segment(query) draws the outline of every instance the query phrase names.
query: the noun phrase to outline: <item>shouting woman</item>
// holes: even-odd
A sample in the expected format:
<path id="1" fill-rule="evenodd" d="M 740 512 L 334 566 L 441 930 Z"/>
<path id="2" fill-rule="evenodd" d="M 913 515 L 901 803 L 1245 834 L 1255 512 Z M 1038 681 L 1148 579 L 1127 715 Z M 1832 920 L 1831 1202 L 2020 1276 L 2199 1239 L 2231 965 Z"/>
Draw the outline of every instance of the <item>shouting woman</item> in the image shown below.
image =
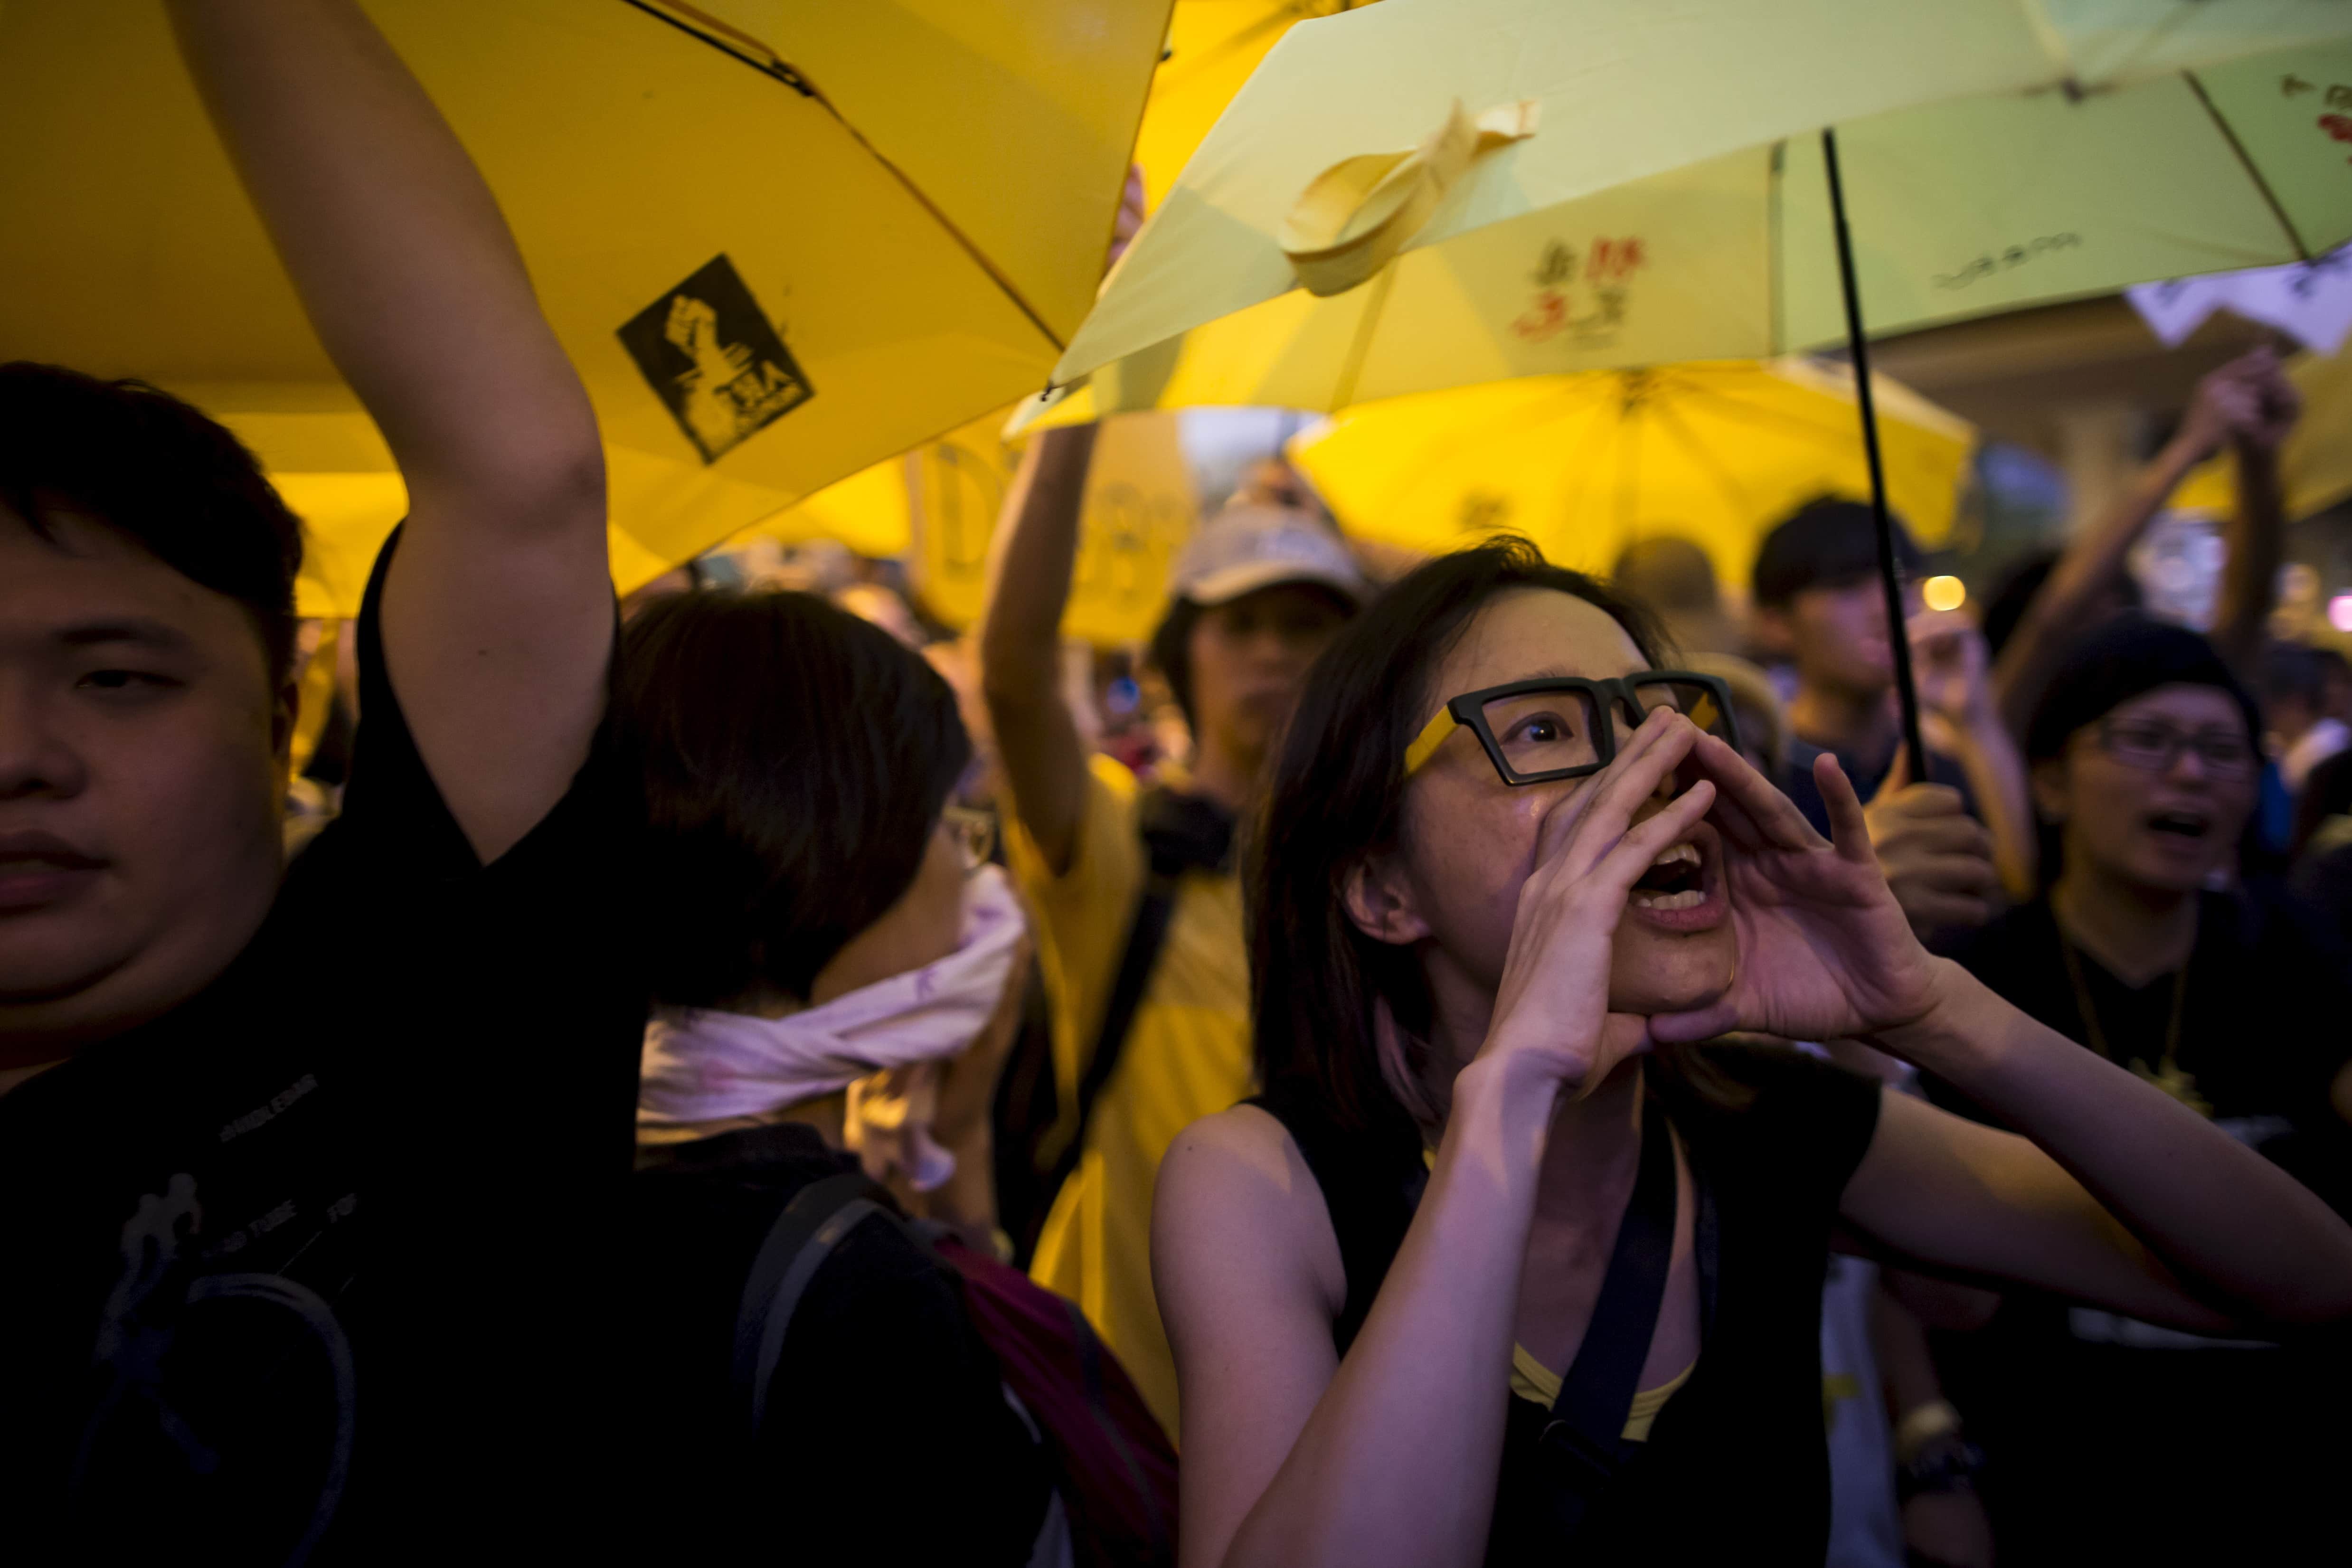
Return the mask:
<path id="1" fill-rule="evenodd" d="M 1973 1278 L 2023 1282 L 2181 1328 L 2330 1321 L 2352 1310 L 2352 1231 L 2302 1187 L 2158 1089 L 2036 1023 L 1917 943 L 1874 862 L 1857 798 L 1832 758 L 1815 764 L 1834 834 L 1826 841 L 1737 753 L 1719 685 L 1670 670 L 1644 618 L 1593 584 L 1508 541 L 1430 563 L 1348 626 L 1319 660 L 1278 756 L 1254 862 L 1254 1002 L 1264 1097 L 1193 1126 L 1167 1157 L 1155 1216 L 1155 1273 L 1181 1381 L 1183 1553 L 1187 1563 L 1445 1563 L 1822 1559 L 1828 1506 L 1817 1339 L 1822 1272 L 1832 1244 Z M 1860 1038 L 1958 1085 L 2021 1133 L 1971 1123 L 1780 1048 L 1699 1044 L 1735 1029 L 1795 1039 Z"/>

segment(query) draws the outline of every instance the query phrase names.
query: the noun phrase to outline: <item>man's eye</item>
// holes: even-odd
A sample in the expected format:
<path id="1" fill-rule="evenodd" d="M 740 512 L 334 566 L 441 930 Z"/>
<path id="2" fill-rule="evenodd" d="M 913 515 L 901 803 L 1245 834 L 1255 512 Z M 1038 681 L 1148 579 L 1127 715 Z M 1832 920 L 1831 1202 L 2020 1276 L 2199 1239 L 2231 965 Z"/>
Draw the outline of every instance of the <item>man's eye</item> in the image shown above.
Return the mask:
<path id="1" fill-rule="evenodd" d="M 168 677 L 153 672 L 117 668 L 106 668 L 86 672 L 76 683 L 78 689 L 108 691 L 153 690 L 174 687 L 181 683 Z"/>

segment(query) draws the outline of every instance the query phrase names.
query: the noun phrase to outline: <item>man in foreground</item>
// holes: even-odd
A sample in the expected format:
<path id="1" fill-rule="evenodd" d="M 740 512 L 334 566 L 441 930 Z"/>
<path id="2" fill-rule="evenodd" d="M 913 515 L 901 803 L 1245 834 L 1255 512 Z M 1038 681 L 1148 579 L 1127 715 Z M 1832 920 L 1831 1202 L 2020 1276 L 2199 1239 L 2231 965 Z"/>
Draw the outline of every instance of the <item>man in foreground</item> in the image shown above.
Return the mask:
<path id="1" fill-rule="evenodd" d="M 11 1556 L 119 1561 L 163 1548 L 188 1560 L 333 1561 L 462 1540 L 472 1552 L 559 1545 L 554 1493 L 583 1485 L 598 1387 L 584 1333 L 595 1218 L 626 1173 L 642 1008 L 623 952 L 619 863 L 632 798 L 601 737 L 614 627 L 597 426 L 488 193 L 417 85 L 351 0 L 176 0 L 181 49 L 321 339 L 397 457 L 412 512 L 379 563 L 359 627 L 363 720 L 345 811 L 281 877 L 278 832 L 290 720 L 295 523 L 227 432 L 154 390 L 22 363 L 0 368 L 0 1237 L 10 1288 L 0 1295 L 0 1468 L 11 1492 Z"/>

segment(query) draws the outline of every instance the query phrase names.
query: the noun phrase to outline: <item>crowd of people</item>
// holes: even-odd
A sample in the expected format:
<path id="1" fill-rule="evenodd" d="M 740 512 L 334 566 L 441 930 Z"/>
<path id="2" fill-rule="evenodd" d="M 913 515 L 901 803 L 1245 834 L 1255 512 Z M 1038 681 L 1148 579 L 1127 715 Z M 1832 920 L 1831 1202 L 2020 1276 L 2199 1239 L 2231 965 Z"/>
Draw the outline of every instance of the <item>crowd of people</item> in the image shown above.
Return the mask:
<path id="1" fill-rule="evenodd" d="M 597 423 L 488 191 L 430 102 L 352 0 L 173 0 L 180 49 L 319 335 L 397 458 L 411 510 L 378 560 L 311 777 L 289 780 L 307 640 L 293 605 L 301 528 L 226 428 L 149 384 L 0 363 L 0 1451 L 11 1562 L 761 1559 L 1269 1565 L 1750 1560 L 1874 1567 L 2332 1556 L 2352 1285 L 2352 679 L 2340 655 L 2271 637 L 2293 388 L 2265 351 L 2207 376 L 2172 442 L 2054 557 L 2028 563 L 1984 613 L 1887 609 L 1870 508 L 1825 499 L 1771 526 L 1738 614 L 1695 544 L 1651 537 L 1595 579 L 1507 536 L 1374 571 L 1290 473 L 1259 474 L 1186 544 L 1142 665 L 1118 670 L 1119 732 L 1063 642 L 1094 430 L 1036 436 L 1003 508 L 981 625 L 949 641 L 879 583 L 719 584 L 699 566 L 615 606 Z M 2240 482 L 2218 617 L 2204 633 L 2141 612 L 2126 557 L 2190 468 L 2228 448 Z M 1917 664 L 1925 775 L 1902 753 L 1896 642 Z"/>

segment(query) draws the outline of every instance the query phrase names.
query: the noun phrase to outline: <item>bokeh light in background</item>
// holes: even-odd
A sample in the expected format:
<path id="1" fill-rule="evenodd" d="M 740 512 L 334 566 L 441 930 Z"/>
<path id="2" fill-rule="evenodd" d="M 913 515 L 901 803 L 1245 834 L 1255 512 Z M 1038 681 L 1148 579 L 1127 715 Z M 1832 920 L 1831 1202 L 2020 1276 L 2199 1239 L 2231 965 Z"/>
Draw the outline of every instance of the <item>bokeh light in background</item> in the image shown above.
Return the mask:
<path id="1" fill-rule="evenodd" d="M 1927 579 L 1922 585 L 1923 602 L 1929 610 L 1947 611 L 1959 608 L 1966 602 L 1967 591 L 1961 579 L 1954 575 L 1937 575 Z"/>
<path id="2" fill-rule="evenodd" d="M 2329 623 L 2337 631 L 2352 635 L 2352 593 L 2336 595 L 2328 602 L 2327 616 Z"/>

